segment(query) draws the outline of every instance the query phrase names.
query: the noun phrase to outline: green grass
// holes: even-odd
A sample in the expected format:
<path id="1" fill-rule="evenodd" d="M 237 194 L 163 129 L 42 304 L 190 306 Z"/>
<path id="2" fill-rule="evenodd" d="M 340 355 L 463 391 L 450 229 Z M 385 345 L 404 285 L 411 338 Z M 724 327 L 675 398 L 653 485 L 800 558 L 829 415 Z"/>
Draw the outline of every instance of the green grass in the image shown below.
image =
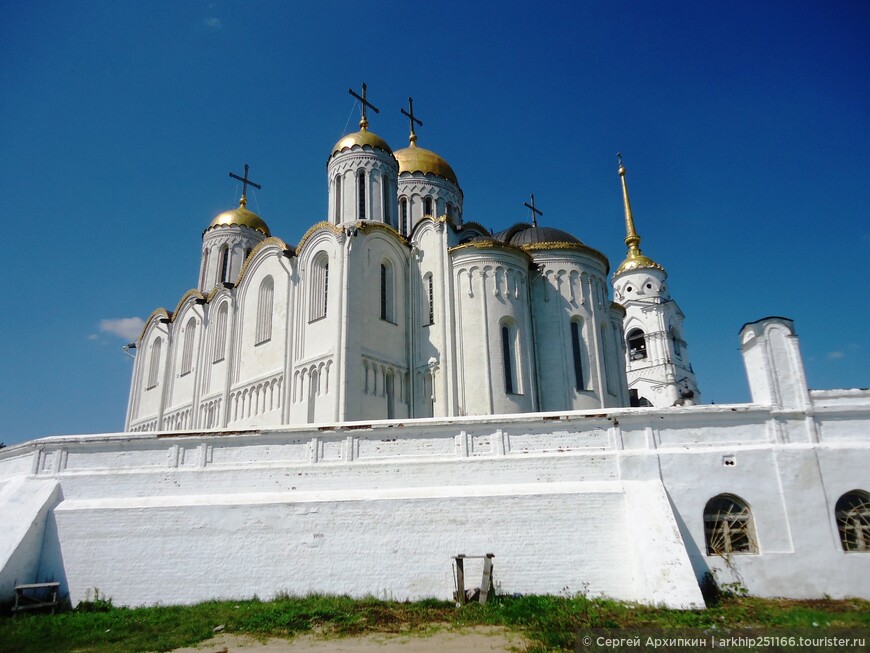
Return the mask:
<path id="1" fill-rule="evenodd" d="M 251 635 L 260 638 L 288 636 L 313 630 L 333 637 L 367 633 L 430 632 L 434 629 L 483 625 L 502 625 L 531 639 L 534 651 L 572 650 L 577 629 L 598 628 L 665 628 L 752 627 L 805 628 L 820 627 L 870 628 L 870 601 L 856 600 L 837 601 L 827 600 L 806 601 L 770 600 L 726 595 L 714 607 L 697 611 L 682 611 L 627 604 L 606 600 L 556 596 L 500 597 L 485 605 L 472 604 L 458 610 L 451 602 L 432 600 L 408 603 L 370 599 L 354 600 L 347 596 L 316 596 L 280 598 L 273 601 L 213 601 L 191 606 L 160 606 L 145 608 L 116 608 L 105 600 L 56 614 L 23 614 L 17 617 L 0 616 L 0 653 L 90 652 L 113 653 L 170 650 L 177 647 L 192 646 L 213 636 L 215 627 L 223 626 L 223 632 Z"/>

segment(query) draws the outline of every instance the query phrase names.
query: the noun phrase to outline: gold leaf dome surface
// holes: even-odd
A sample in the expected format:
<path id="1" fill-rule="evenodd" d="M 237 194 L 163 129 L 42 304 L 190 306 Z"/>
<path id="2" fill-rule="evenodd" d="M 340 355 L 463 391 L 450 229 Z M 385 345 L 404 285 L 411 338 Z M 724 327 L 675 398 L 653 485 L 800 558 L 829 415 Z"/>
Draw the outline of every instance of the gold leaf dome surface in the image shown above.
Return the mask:
<path id="1" fill-rule="evenodd" d="M 399 163 L 399 174 L 405 172 L 412 173 L 419 172 L 423 174 L 431 174 L 448 179 L 458 186 L 458 180 L 452 168 L 442 157 L 431 151 L 417 146 L 413 141 L 409 147 L 396 151 L 394 155 Z"/>
<path id="2" fill-rule="evenodd" d="M 626 272 L 642 269 L 655 269 L 664 272 L 664 268 L 650 258 L 642 254 L 633 255 L 629 255 L 620 265 L 614 274 L 614 277 Z"/>
<path id="3" fill-rule="evenodd" d="M 349 149 L 355 146 L 377 148 L 392 154 L 392 151 L 386 141 L 376 134 L 365 129 L 359 131 L 345 136 L 336 143 L 332 151 L 333 155 L 345 149 Z"/>
<path id="4" fill-rule="evenodd" d="M 259 231 L 267 237 L 271 235 L 269 228 L 262 218 L 246 208 L 243 202 L 238 208 L 223 212 L 213 219 L 207 230 L 218 227 L 233 226 L 242 226 Z"/>

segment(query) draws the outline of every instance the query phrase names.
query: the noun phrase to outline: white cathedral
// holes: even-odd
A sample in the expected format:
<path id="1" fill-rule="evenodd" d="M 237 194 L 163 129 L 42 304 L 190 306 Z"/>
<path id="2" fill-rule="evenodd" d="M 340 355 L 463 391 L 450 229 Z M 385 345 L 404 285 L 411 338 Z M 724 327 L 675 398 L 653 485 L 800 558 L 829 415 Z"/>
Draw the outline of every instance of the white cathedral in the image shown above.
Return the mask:
<path id="1" fill-rule="evenodd" d="M 463 192 L 450 164 L 417 144 L 412 107 L 410 146 L 396 151 L 369 129 L 364 86 L 360 129 L 337 142 L 327 158 L 328 220 L 313 225 L 294 248 L 272 234 L 264 219 L 247 209 L 248 165 L 240 205 L 217 216 L 203 232 L 199 280 L 172 311 L 154 310 L 139 337 L 124 433 L 47 437 L 0 450 L 0 603 L 22 584 L 55 581 L 75 604 L 95 587 L 118 604 L 178 603 L 315 591 L 408 598 L 452 596 L 452 557 L 462 553 L 495 555 L 495 578 L 502 591 L 554 593 L 564 590 L 684 608 L 703 607 L 700 585 L 709 575 L 762 596 L 870 598 L 870 390 L 808 390 L 793 323 L 775 316 L 743 325 L 739 338 L 752 396 L 750 404 L 702 405 L 683 332 L 683 314 L 670 294 L 665 269 L 640 250 L 621 158 L 618 167 L 624 202 L 627 255 L 611 276 L 607 257 L 567 232 L 540 225 L 532 196 L 531 220 L 494 233 L 463 217 Z"/>
<path id="2" fill-rule="evenodd" d="M 371 130 L 364 115 L 359 130 L 335 143 L 327 163 L 329 220 L 313 225 L 295 248 L 273 236 L 266 222 L 248 209 L 245 193 L 238 208 L 219 214 L 204 231 L 198 287 L 185 294 L 172 313 L 158 308 L 149 318 L 139 341 L 126 425 L 129 432 L 320 423 L 353 420 L 486 415 L 633 406 L 669 406 L 692 403 L 699 394 L 682 334 L 682 313 L 668 291 L 664 268 L 640 252 L 621 161 L 619 168 L 625 206 L 628 254 L 612 277 L 616 303 L 610 300 L 607 257 L 567 232 L 537 224 L 538 210 L 531 204 L 532 224 L 518 223 L 494 235 L 475 222 L 463 220 L 463 193 L 452 167 L 440 156 L 417 145 L 413 120 L 409 147 L 395 151 Z"/>

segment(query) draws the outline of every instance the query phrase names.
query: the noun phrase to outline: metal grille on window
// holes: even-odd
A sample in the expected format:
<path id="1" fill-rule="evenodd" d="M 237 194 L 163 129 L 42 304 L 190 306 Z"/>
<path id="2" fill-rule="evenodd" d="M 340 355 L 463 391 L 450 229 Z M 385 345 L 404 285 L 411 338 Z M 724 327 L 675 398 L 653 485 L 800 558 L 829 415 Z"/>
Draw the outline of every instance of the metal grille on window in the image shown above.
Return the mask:
<path id="1" fill-rule="evenodd" d="M 837 502 L 835 509 L 835 514 L 842 545 L 844 551 L 857 552 L 870 552 L 870 494 L 861 490 L 854 490 L 843 495 Z"/>
<path id="2" fill-rule="evenodd" d="M 749 507 L 738 497 L 730 495 L 720 495 L 709 500 L 704 511 L 705 536 L 708 555 L 724 555 L 732 553 L 757 553 L 757 545 L 755 539 L 752 516 Z"/>

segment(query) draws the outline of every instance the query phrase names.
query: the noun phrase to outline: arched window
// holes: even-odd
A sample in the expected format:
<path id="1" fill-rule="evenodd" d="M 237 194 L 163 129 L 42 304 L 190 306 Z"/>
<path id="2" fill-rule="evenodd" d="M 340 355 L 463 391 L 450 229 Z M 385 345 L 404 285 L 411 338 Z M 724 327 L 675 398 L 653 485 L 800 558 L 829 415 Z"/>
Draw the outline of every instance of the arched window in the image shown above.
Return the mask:
<path id="1" fill-rule="evenodd" d="M 446 206 L 446 213 L 448 217 L 452 219 L 453 217 L 453 204 L 448 202 Z"/>
<path id="2" fill-rule="evenodd" d="M 400 203 L 401 221 L 404 235 L 409 236 L 411 228 L 409 220 L 408 202 L 407 198 L 402 197 Z"/>
<path id="3" fill-rule="evenodd" d="M 390 322 L 394 322 L 394 292 L 393 267 L 389 260 L 384 260 L 380 267 L 380 318 Z"/>
<path id="4" fill-rule="evenodd" d="M 508 323 L 502 323 L 501 328 L 502 359 L 505 389 L 506 394 L 520 394 L 520 389 L 518 381 L 517 348 L 517 331 L 515 325 Z"/>
<path id="5" fill-rule="evenodd" d="M 382 176 L 382 199 L 384 222 L 392 227 L 392 217 L 390 211 L 391 204 L 390 199 L 390 179 L 386 176 Z"/>
<path id="6" fill-rule="evenodd" d="M 196 322 L 195 318 L 190 318 L 185 328 L 184 335 L 184 340 L 180 375 L 184 376 L 192 371 L 192 362 L 196 328 Z"/>
<path id="7" fill-rule="evenodd" d="M 342 190 L 342 179 L 341 174 L 338 174 L 335 179 L 334 206 L 334 218 L 336 223 L 341 223 Z"/>
<path id="8" fill-rule="evenodd" d="M 158 338 L 151 344 L 151 353 L 149 362 L 148 377 L 146 386 L 146 390 L 156 387 L 158 384 L 160 361 L 162 342 L 162 338 Z"/>
<path id="9" fill-rule="evenodd" d="M 366 179 L 364 171 L 360 171 L 358 175 L 358 220 L 366 220 Z"/>
<path id="10" fill-rule="evenodd" d="M 203 253 L 201 273 L 201 279 L 203 285 L 207 283 L 208 266 L 209 256 L 210 249 L 205 249 Z"/>
<path id="11" fill-rule="evenodd" d="M 669 331 L 669 338 L 672 343 L 673 350 L 675 357 L 680 358 L 681 356 L 681 339 L 675 327 L 671 327 Z"/>
<path id="12" fill-rule="evenodd" d="M 617 395 L 618 384 L 616 379 L 615 368 L 616 360 L 615 356 L 611 351 L 611 342 L 607 332 L 607 326 L 603 323 L 600 328 L 600 338 L 601 356 L 602 364 L 604 368 L 605 386 L 606 391 L 612 395 Z"/>
<path id="13" fill-rule="evenodd" d="M 424 216 L 433 216 L 433 203 L 431 197 L 426 197 L 424 200 Z"/>
<path id="14" fill-rule="evenodd" d="M 229 281 L 229 247 L 225 244 L 220 248 L 219 267 L 219 276 L 218 283 Z"/>
<path id="15" fill-rule="evenodd" d="M 426 326 L 434 324 L 434 288 L 433 277 L 431 273 L 428 273 L 424 278 L 424 288 L 425 298 L 423 320 L 423 326 Z"/>
<path id="16" fill-rule="evenodd" d="M 571 321 L 570 325 L 573 360 L 573 364 L 575 380 L 575 387 L 577 391 L 582 391 L 586 390 L 585 383 L 583 363 L 582 324 L 576 319 Z"/>
<path id="17" fill-rule="evenodd" d="M 385 394 L 387 405 L 387 419 L 395 419 L 395 378 L 392 370 L 387 370 L 385 377 Z"/>
<path id="18" fill-rule="evenodd" d="M 870 552 L 870 493 L 862 490 L 853 490 L 840 497 L 835 506 L 835 515 L 843 549 L 848 552 Z"/>
<path id="19" fill-rule="evenodd" d="M 228 304 L 223 302 L 218 311 L 215 323 L 214 348 L 213 363 L 223 360 L 225 356 L 226 338 L 227 323 L 228 317 Z"/>
<path id="20" fill-rule="evenodd" d="M 310 294 L 309 321 L 314 321 L 326 317 L 327 313 L 328 299 L 328 256 L 325 252 L 321 252 L 314 259 L 312 263 L 312 268 Z"/>
<path id="21" fill-rule="evenodd" d="M 255 344 L 259 344 L 270 340 L 272 331 L 273 302 L 274 290 L 274 282 L 271 276 L 267 276 L 260 284 L 258 295 L 257 315 Z"/>
<path id="22" fill-rule="evenodd" d="M 725 555 L 735 553 L 757 553 L 757 548 L 751 511 L 746 503 L 735 495 L 723 494 L 710 499 L 705 506 L 703 517 L 704 521 L 707 555 Z"/>
<path id="23" fill-rule="evenodd" d="M 644 332 L 640 329 L 632 329 L 627 335 L 627 343 L 630 361 L 645 359 L 647 358 L 647 352 L 645 336 Z"/>

